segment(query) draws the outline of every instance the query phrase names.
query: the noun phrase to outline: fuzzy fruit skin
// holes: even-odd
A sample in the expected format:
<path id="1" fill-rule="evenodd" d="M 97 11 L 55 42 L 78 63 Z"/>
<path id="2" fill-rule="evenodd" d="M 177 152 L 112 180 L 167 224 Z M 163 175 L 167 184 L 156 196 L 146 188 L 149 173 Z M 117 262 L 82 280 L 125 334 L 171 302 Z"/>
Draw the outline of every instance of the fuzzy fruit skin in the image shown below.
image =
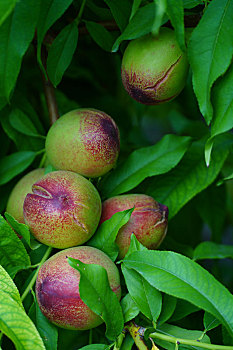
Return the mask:
<path id="1" fill-rule="evenodd" d="M 181 51 L 175 37 L 174 31 L 168 28 L 161 28 L 158 36 L 148 35 L 138 39 L 131 41 L 125 51 L 123 56 L 121 72 L 123 85 L 130 96 L 140 103 L 150 105 L 154 105 L 169 101 L 176 97 L 182 90 L 184 88 L 188 72 L 188 61 L 185 53 Z"/>
<path id="2" fill-rule="evenodd" d="M 130 220 L 119 231 L 115 242 L 119 248 L 119 254 L 118 258 L 122 259 L 126 254 L 130 245 L 130 239 L 132 232 L 136 237 L 140 243 L 150 249 L 156 249 L 162 242 L 167 232 L 168 210 L 166 206 L 155 201 L 152 197 L 142 194 L 127 194 L 113 197 L 103 202 L 102 209 L 102 215 L 100 220 L 100 224 L 111 217 L 114 213 L 135 207 L 134 211 L 132 212 Z"/>
<path id="3" fill-rule="evenodd" d="M 7 204 L 6 211 L 15 218 L 18 222 L 23 223 L 25 223 L 23 215 L 23 204 L 26 196 L 32 189 L 32 185 L 41 178 L 44 174 L 44 168 L 39 168 L 33 170 L 21 178 L 16 184 L 12 190 L 9 197 Z"/>
<path id="4" fill-rule="evenodd" d="M 100 265 L 106 269 L 108 276 L 110 286 L 120 300 L 121 295 L 120 276 L 116 266 L 106 254 L 96 248 L 85 246 L 70 248 L 57 253 L 47 260 L 40 269 L 38 275 L 36 285 L 36 295 L 39 306 L 43 314 L 53 323 L 63 328 L 79 330 L 85 330 L 93 328 L 99 325 L 103 322 L 101 318 L 92 311 L 81 299 L 79 293 L 79 287 L 80 273 L 69 265 L 66 257 L 70 257 L 78 259 L 84 263 Z"/>
<path id="5" fill-rule="evenodd" d="M 95 177 L 102 176 L 114 167 L 118 157 L 120 146 L 119 131 L 117 126 L 112 118 L 104 112 L 93 109 L 76 109 L 62 116 L 53 124 L 48 133 L 46 140 L 46 151 L 49 162 L 57 169 L 73 171 L 87 177 Z"/>
<path id="6" fill-rule="evenodd" d="M 46 174 L 32 186 L 32 193 L 27 195 L 24 202 L 24 218 L 35 238 L 41 242 L 49 246 L 61 249 L 83 244 L 94 234 L 100 218 L 101 212 L 101 200 L 99 194 L 90 181 L 78 174 L 68 171 L 57 171 Z"/>

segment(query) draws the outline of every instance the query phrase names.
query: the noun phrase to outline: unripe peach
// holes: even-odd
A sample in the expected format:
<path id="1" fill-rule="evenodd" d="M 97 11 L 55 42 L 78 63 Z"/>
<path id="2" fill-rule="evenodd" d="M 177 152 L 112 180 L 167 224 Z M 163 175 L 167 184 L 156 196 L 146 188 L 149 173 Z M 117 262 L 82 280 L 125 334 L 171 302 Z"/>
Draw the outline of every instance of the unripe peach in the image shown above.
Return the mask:
<path id="1" fill-rule="evenodd" d="M 155 249 L 162 243 L 167 231 L 168 208 L 164 205 L 160 204 L 151 197 L 143 194 L 127 194 L 113 197 L 103 202 L 102 209 L 102 215 L 99 223 L 101 223 L 108 219 L 117 212 L 135 207 L 127 224 L 124 225 L 119 231 L 115 242 L 119 248 L 119 258 L 122 259 L 125 255 L 130 245 L 131 234 L 134 234 L 141 244 L 150 249 Z"/>
<path id="2" fill-rule="evenodd" d="M 38 169 L 33 170 L 21 178 L 16 184 L 12 190 L 9 197 L 7 204 L 6 211 L 11 215 L 18 221 L 21 223 L 26 223 L 24 222 L 23 211 L 23 204 L 26 196 L 30 191 L 31 193 L 32 186 L 35 182 L 39 180 L 44 174 L 44 168 L 40 168 Z"/>
<path id="3" fill-rule="evenodd" d="M 91 177 L 97 177 L 103 175 L 113 168 L 117 160 L 119 152 L 119 134 L 118 127 L 110 116 L 103 112 L 93 109 L 78 109 L 70 112 L 64 115 L 53 124 L 48 133 L 46 140 L 46 151 L 49 162 L 57 169 L 69 170 L 76 172 L 84 176 Z"/>
<path id="4" fill-rule="evenodd" d="M 61 249 L 79 245 L 85 242 L 94 234 L 100 218 L 101 212 L 101 199 L 96 189 L 90 181 L 78 174 L 68 171 L 57 171 L 46 174 L 32 186 L 32 192 L 27 195 L 24 202 L 24 218 L 35 238 L 46 245 Z"/>
<path id="5" fill-rule="evenodd" d="M 110 286 L 120 300 L 121 292 L 120 279 L 118 270 L 116 266 L 106 254 L 96 248 L 85 246 L 70 248 L 57 253 L 47 260 L 42 266 L 39 271 L 36 284 L 36 295 L 39 306 L 43 314 L 53 323 L 63 328 L 78 330 L 87 330 L 102 324 L 102 319 L 91 310 L 81 299 L 79 293 L 79 289 L 80 273 L 68 264 L 67 257 L 78 259 L 84 263 L 89 264 L 95 264 L 100 265 L 106 269 L 108 276 Z"/>
<path id="6" fill-rule="evenodd" d="M 122 63 L 122 82 L 129 95 L 137 101 L 144 104 L 153 105 L 172 100 L 174 98 L 182 91 L 186 81 L 188 70 L 188 63 L 186 55 L 180 48 L 176 40 L 174 31 L 168 28 L 162 27 L 158 36 L 148 35 L 130 42 L 124 53 Z"/>

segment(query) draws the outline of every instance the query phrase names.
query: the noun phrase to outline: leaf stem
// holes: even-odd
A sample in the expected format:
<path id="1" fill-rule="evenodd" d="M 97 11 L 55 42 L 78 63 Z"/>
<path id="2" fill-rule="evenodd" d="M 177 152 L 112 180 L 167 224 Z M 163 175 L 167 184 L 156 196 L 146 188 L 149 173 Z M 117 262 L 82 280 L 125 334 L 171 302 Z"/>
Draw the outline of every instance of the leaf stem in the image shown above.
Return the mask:
<path id="1" fill-rule="evenodd" d="M 86 2 L 86 0 L 83 0 L 79 11 L 78 15 L 74 21 L 75 21 L 78 27 L 79 24 L 81 19 L 84 9 Z"/>
<path id="2" fill-rule="evenodd" d="M 36 155 L 41 155 L 39 154 L 45 153 L 45 149 L 46 148 L 42 149 L 36 152 Z"/>
<path id="3" fill-rule="evenodd" d="M 30 291 L 33 287 L 36 281 L 37 275 L 40 268 L 45 261 L 46 261 L 50 254 L 52 250 L 52 247 L 48 247 L 38 266 L 36 271 L 28 285 L 22 295 L 21 298 L 22 302 L 24 300 Z"/>
<path id="4" fill-rule="evenodd" d="M 45 151 L 41 159 L 39 166 L 39 168 L 43 168 L 46 160 L 46 154 Z"/>
<path id="5" fill-rule="evenodd" d="M 113 350 L 120 350 L 122 344 L 125 337 L 125 331 L 123 331 L 118 337 L 115 343 Z"/>
<path id="6" fill-rule="evenodd" d="M 218 350 L 233 350 L 233 346 L 229 346 L 210 344 L 201 342 L 198 340 L 192 340 L 180 338 L 176 338 L 172 336 L 167 335 L 160 333 L 157 332 L 150 334 L 151 339 L 152 338 L 163 340 L 174 344 L 187 345 L 198 347 L 205 349 Z"/>

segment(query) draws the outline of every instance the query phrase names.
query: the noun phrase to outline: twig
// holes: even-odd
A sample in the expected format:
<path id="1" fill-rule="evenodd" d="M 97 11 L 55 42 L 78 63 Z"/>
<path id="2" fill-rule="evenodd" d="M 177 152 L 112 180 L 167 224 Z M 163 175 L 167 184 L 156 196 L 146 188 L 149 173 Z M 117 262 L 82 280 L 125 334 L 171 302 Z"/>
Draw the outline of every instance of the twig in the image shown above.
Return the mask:
<path id="1" fill-rule="evenodd" d="M 134 323 L 135 322 L 131 322 L 125 326 L 125 329 L 128 330 L 134 341 L 136 345 L 139 350 L 149 350 L 149 349 L 145 343 L 144 340 L 144 336 L 145 328 L 139 326 Z"/>
<path id="2" fill-rule="evenodd" d="M 37 269 L 31 280 L 23 293 L 21 297 L 22 302 L 26 297 L 35 284 L 38 272 L 43 263 L 46 261 L 50 254 L 52 250 L 52 247 L 48 247 L 48 248 L 45 253 L 42 259 L 38 265 Z"/>
<path id="3" fill-rule="evenodd" d="M 180 338 L 176 338 L 176 337 L 163 334 L 158 331 L 155 332 L 150 334 L 148 338 L 158 339 L 162 340 L 175 344 L 176 349 L 178 349 L 179 345 L 186 345 L 198 347 L 205 349 L 214 350 L 233 350 L 233 346 L 218 345 L 206 343 L 201 342 L 199 339 L 195 340 L 186 339 Z M 146 329 L 137 325 L 133 322 L 132 321 L 127 325 L 126 325 L 125 329 L 127 329 L 130 333 L 135 342 L 135 343 L 139 350 L 148 350 L 148 347 L 146 345 L 143 340 L 145 331 Z M 156 348 L 152 341 L 155 350 Z"/>
<path id="4" fill-rule="evenodd" d="M 160 333 L 158 332 L 156 332 L 149 335 L 151 336 L 149 337 L 162 340 L 178 345 L 188 345 L 198 347 L 205 349 L 216 350 L 233 350 L 233 346 L 228 346 L 211 344 L 207 343 L 200 342 L 199 340 L 192 340 L 180 338 L 178 338 Z"/>
<path id="5" fill-rule="evenodd" d="M 51 126 L 59 117 L 59 115 L 57 103 L 55 95 L 55 91 L 53 86 L 47 74 L 46 67 L 47 52 L 46 48 L 43 44 L 42 47 L 42 51 L 41 53 L 42 63 L 44 67 L 46 75 L 42 72 L 42 76 L 44 91 L 47 105 L 49 114 L 50 122 Z"/>

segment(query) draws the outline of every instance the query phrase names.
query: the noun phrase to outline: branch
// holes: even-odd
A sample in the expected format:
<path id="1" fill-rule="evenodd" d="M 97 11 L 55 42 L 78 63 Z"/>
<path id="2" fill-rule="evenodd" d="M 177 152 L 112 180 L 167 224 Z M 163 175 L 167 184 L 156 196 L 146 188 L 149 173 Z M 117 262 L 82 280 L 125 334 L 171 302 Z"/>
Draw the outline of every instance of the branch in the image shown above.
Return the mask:
<path id="1" fill-rule="evenodd" d="M 46 59 L 47 53 L 46 49 L 44 45 L 42 45 L 42 51 L 41 53 L 42 63 L 44 67 L 46 75 L 42 72 L 41 71 L 42 76 L 43 84 L 44 91 L 47 105 L 49 114 L 50 122 L 51 126 L 59 117 L 59 115 L 57 103 L 55 95 L 55 90 L 47 74 L 46 67 Z"/>
<path id="2" fill-rule="evenodd" d="M 201 18 L 201 13 L 196 13 L 198 14 L 185 15 L 184 18 L 185 27 L 196 27 L 198 24 Z M 96 22 L 101 25 L 106 29 L 111 32 L 114 31 L 120 31 L 120 30 L 117 24 L 114 20 L 110 21 L 102 21 Z M 59 33 L 51 30 L 45 35 L 44 42 L 43 40 L 44 45 L 49 46 L 51 45 L 53 41 Z M 86 25 L 81 23 L 79 26 L 79 35 L 89 35 L 89 33 L 85 26 Z M 173 28 L 170 21 L 169 21 L 164 25 L 167 27 Z M 68 19 L 69 24 L 70 23 L 74 21 L 74 19 Z"/>
<path id="3" fill-rule="evenodd" d="M 233 350 L 233 346 L 229 346 L 219 345 L 204 343 L 199 340 L 192 340 L 180 338 L 176 338 L 176 337 L 163 334 L 158 331 L 154 332 L 149 335 L 149 339 L 151 339 L 153 345 L 152 349 L 158 349 L 153 342 L 151 338 L 163 340 L 168 342 L 171 343 L 175 344 L 176 348 L 177 349 L 178 349 L 179 345 L 188 345 L 198 347 L 205 349 L 214 350 Z M 135 343 L 139 350 L 148 350 L 148 348 L 144 342 L 143 339 L 146 329 L 137 325 L 133 322 L 131 322 L 127 325 L 126 325 L 125 329 L 129 331 L 131 335 L 135 342 Z"/>
<path id="4" fill-rule="evenodd" d="M 144 336 L 145 328 L 141 327 L 137 325 L 133 322 L 131 322 L 125 326 L 125 329 L 128 330 L 134 341 L 139 350 L 149 350 L 149 349 L 145 343 L 143 337 L 144 339 Z"/>
<path id="5" fill-rule="evenodd" d="M 151 336 L 149 337 L 162 340 L 172 343 L 176 345 L 188 345 L 198 347 L 205 349 L 216 350 L 233 350 L 233 346 L 229 346 L 210 344 L 201 342 L 198 340 L 191 340 L 180 338 L 174 338 L 176 337 L 166 335 L 161 333 L 156 332 L 149 335 Z"/>

